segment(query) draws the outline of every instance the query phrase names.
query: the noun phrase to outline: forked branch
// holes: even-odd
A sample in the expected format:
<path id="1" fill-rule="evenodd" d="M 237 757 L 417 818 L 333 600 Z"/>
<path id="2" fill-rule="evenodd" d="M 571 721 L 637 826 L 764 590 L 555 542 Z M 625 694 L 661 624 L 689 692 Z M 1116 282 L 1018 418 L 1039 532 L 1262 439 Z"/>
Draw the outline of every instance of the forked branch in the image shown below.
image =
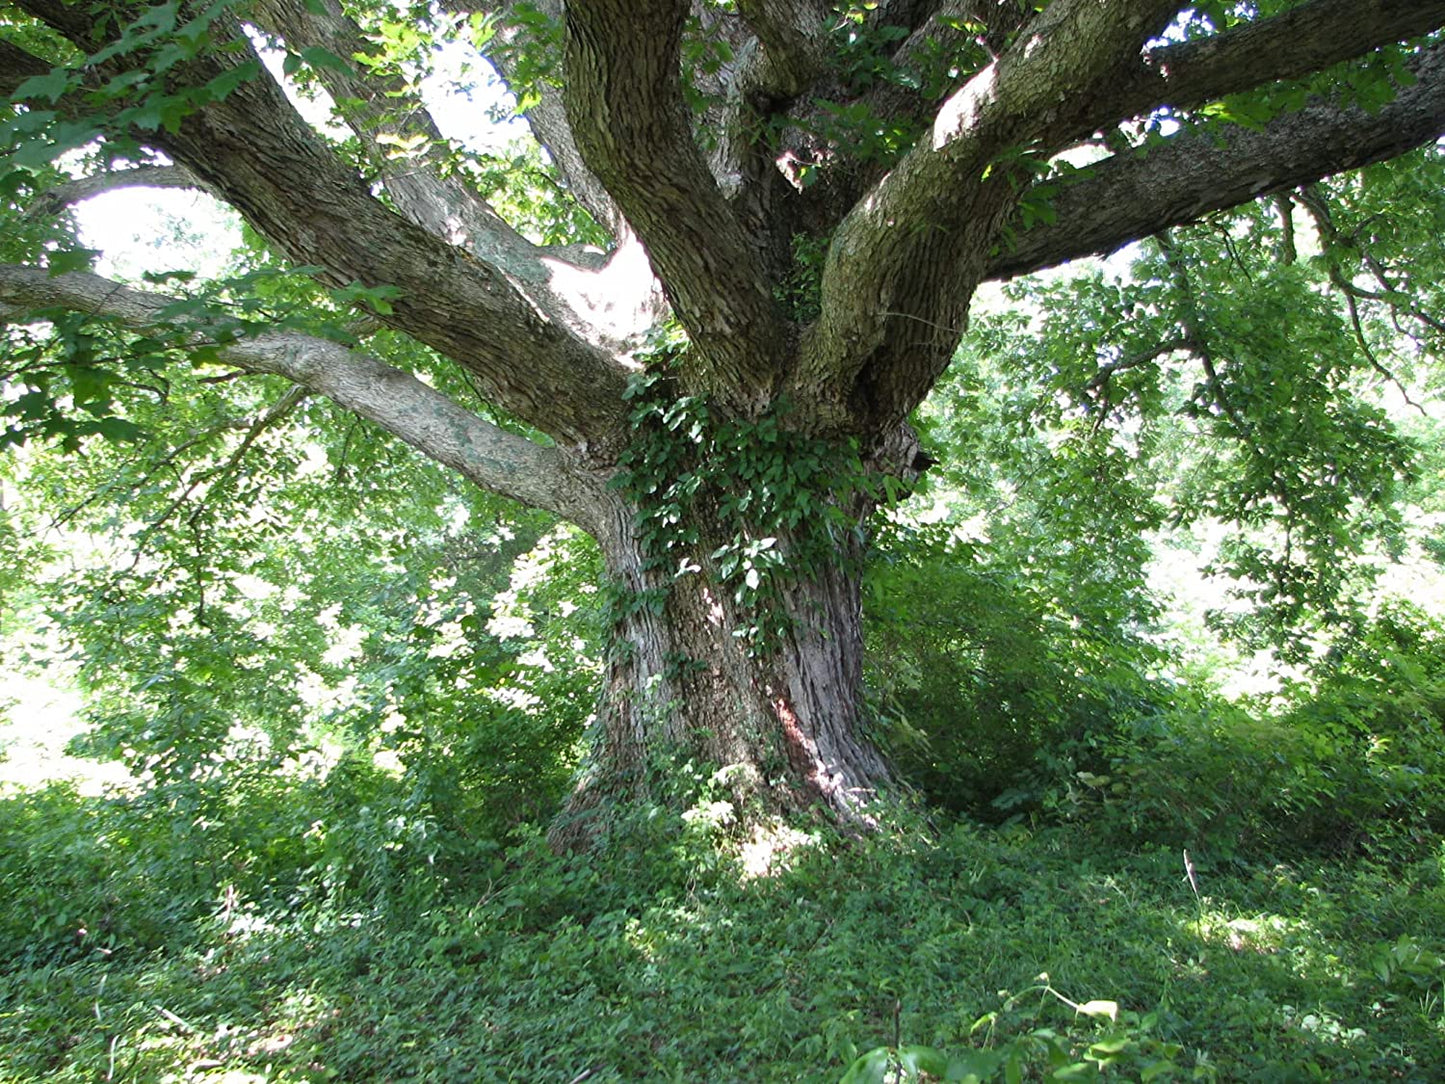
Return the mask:
<path id="1" fill-rule="evenodd" d="M 681 39 L 689 5 L 681 0 L 573 0 L 566 7 L 567 73 L 564 95 L 573 135 L 589 167 L 603 181 L 642 241 L 678 317 L 691 336 L 697 360 L 696 378 L 701 387 L 728 400 L 745 388 L 767 391 L 779 374 L 789 337 L 757 252 L 722 193 L 694 139 L 679 70 Z"/>

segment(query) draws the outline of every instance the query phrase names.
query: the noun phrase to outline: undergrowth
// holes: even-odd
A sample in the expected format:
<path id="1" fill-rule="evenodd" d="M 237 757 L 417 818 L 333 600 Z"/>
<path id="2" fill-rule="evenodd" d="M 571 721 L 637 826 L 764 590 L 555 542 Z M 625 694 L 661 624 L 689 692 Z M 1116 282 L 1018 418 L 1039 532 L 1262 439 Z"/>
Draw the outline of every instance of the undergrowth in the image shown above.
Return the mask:
<path id="1" fill-rule="evenodd" d="M 720 1080 L 828 1081 L 890 1079 L 900 1051 L 914 1065 L 924 1047 L 984 1079 L 1434 1080 L 1445 1076 L 1445 898 L 1441 851 L 1424 846 L 1381 860 L 1218 861 L 1195 852 L 1188 877 L 1179 850 L 1102 837 L 1087 826 L 986 830 L 898 813 L 884 834 L 859 842 L 792 830 L 769 864 L 759 860 L 761 840 L 739 838 L 702 780 L 689 815 L 642 809 L 590 857 L 559 857 L 525 832 L 511 845 L 440 851 L 422 828 L 378 817 L 376 779 L 345 774 L 261 791 L 240 827 L 184 824 L 154 794 L 87 798 L 59 785 L 0 801 L 0 1078 L 7 1081 Z"/>
<path id="2" fill-rule="evenodd" d="M 649 802 L 620 807 L 597 850 L 561 857 L 546 847 L 541 827 L 503 814 L 530 792 L 522 775 L 477 774 L 478 761 L 461 753 L 417 760 L 426 770 L 391 769 L 368 747 L 290 758 L 262 741 L 179 760 L 100 797 L 60 784 L 0 795 L 0 1081 L 1445 1080 L 1445 630 L 1404 607 L 1362 624 L 1335 650 L 1314 680 L 1257 706 L 1136 682 L 1110 701 L 1077 695 L 1066 674 L 1018 698 L 1015 724 L 1037 741 L 997 734 L 975 757 L 974 774 L 949 773 L 986 734 L 977 718 L 920 710 L 945 703 L 900 686 L 892 703 L 914 707 L 921 795 L 960 777 L 982 780 L 979 763 L 1027 800 L 978 804 L 1002 823 L 895 802 L 864 840 L 834 837 L 815 825 L 741 826 L 719 777 L 693 766 L 670 764 Z M 988 652 L 1014 650 L 1003 635 L 984 643 Z"/>

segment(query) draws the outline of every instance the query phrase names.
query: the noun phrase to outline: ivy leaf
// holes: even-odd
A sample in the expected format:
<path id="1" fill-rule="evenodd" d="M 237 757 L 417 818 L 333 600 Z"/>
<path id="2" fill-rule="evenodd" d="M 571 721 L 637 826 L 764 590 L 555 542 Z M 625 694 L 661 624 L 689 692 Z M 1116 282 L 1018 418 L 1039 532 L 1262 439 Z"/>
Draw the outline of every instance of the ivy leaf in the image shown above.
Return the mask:
<path id="1" fill-rule="evenodd" d="M 0 166 L 0 173 L 5 173 L 12 169 L 23 169 L 36 172 L 46 168 L 58 157 L 68 151 L 84 145 L 100 133 L 96 126 L 87 124 L 61 124 L 50 128 L 48 138 L 42 137 L 23 142 Z"/>
<path id="2" fill-rule="evenodd" d="M 259 61 L 251 60 L 230 69 L 206 84 L 203 89 L 211 101 L 222 101 L 236 90 L 241 84 L 258 76 L 261 70 Z"/>

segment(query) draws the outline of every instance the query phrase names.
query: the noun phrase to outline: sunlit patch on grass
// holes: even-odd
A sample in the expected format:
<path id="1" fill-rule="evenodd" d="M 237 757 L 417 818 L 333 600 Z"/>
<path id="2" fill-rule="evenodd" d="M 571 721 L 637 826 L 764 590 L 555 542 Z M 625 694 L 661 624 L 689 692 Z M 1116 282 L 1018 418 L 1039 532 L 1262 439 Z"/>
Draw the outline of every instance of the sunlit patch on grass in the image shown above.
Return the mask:
<path id="1" fill-rule="evenodd" d="M 1308 1034 L 1314 1039 L 1344 1045 L 1350 1045 L 1366 1038 L 1367 1032 L 1361 1028 L 1348 1026 L 1338 1016 L 1323 1010 L 1304 1010 L 1291 1005 L 1284 1005 L 1279 1010 L 1278 1017 L 1281 1024 Z"/>
<path id="2" fill-rule="evenodd" d="M 1253 917 L 1226 918 L 1218 914 L 1205 914 L 1191 924 L 1193 929 L 1204 942 L 1225 946 L 1235 952 L 1249 952 L 1262 955 L 1277 953 L 1292 938 L 1305 929 L 1304 923 L 1280 915 L 1264 914 Z"/>
<path id="3" fill-rule="evenodd" d="M 802 851 L 816 847 L 819 841 L 816 835 L 797 830 L 779 821 L 754 827 L 751 836 L 740 846 L 739 859 L 744 880 L 775 876 L 792 868 Z"/>

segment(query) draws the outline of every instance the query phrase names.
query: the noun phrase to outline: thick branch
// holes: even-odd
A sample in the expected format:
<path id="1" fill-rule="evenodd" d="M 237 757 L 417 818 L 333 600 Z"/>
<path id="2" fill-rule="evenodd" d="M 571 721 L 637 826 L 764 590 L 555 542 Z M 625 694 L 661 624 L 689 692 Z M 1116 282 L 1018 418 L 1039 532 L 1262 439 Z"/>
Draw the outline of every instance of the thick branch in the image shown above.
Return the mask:
<path id="1" fill-rule="evenodd" d="M 695 142 L 679 75 L 679 48 L 688 5 L 678 0 L 574 0 L 566 6 L 567 68 L 564 95 L 574 136 L 586 162 L 607 187 L 642 240 L 678 316 L 692 338 L 698 365 L 695 373 L 702 388 L 735 400 L 766 394 L 779 371 L 789 337 L 756 252 L 722 194 Z"/>
<path id="2" fill-rule="evenodd" d="M 567 442 L 612 442 L 623 432 L 625 372 L 612 356 L 546 314 L 502 272 L 402 218 L 373 198 L 364 179 L 350 170 L 300 118 L 273 79 L 264 73 L 241 83 L 228 95 L 187 116 L 176 131 L 158 130 L 154 142 L 240 212 L 260 232 L 298 263 L 325 267 L 324 279 L 335 286 L 391 287 L 399 291 L 384 321 L 457 361 L 471 373 L 485 396 L 535 427 Z M 193 87 L 206 85 L 255 55 L 239 26 L 222 18 L 213 27 L 214 36 L 229 46 L 174 67 L 175 79 Z M 27 10 L 56 19 L 57 28 L 69 28 L 70 7 L 48 0 L 22 0 Z M 81 41 L 92 24 L 81 20 Z"/>
<path id="3" fill-rule="evenodd" d="M 536 307 L 582 336 L 623 351 L 645 330 L 645 321 L 635 318 L 651 294 L 650 285 L 626 274 L 587 274 L 601 269 L 602 254 L 573 245 L 577 252 L 534 245 L 511 227 L 455 170 L 450 147 L 415 90 L 399 72 L 371 68 L 374 48 L 336 0 L 261 0 L 256 9 L 261 25 L 298 46 L 314 42 L 335 55 L 355 62 L 344 71 L 329 65 L 316 72 L 362 143 L 397 209 L 418 226 L 505 272 L 513 285 Z M 395 147 L 399 141 L 412 149 L 400 153 Z"/>
<path id="4" fill-rule="evenodd" d="M 804 92 L 823 68 L 827 51 L 826 32 L 827 7 L 817 0 L 739 0 L 738 11 L 757 36 L 759 55 L 750 67 L 750 81 L 758 92 L 770 97 L 791 99 Z"/>
<path id="5" fill-rule="evenodd" d="M 1301 78 L 1368 53 L 1383 46 L 1429 33 L 1445 25 L 1445 0 L 1313 0 L 1277 16 L 1252 22 L 1207 38 L 1157 48 L 1147 52 L 1133 74 L 1119 82 L 1116 93 L 1102 97 L 1091 111 L 1097 127 L 1139 115 L 1163 105 L 1187 108 L 1275 81 Z"/>
<path id="6" fill-rule="evenodd" d="M 799 394 L 840 385 L 848 399 L 833 404 L 839 422 L 857 421 L 880 433 L 905 416 L 938 377 L 961 336 L 969 295 L 982 274 L 984 254 L 1021 188 L 1015 167 L 992 159 L 1004 153 L 1015 156 L 1119 72 L 1133 66 L 1144 43 L 1160 31 L 1179 5 L 1175 0 L 1056 0 L 1023 29 L 1005 53 L 944 103 L 930 133 L 851 211 L 836 233 L 822 279 L 822 314 L 807 336 L 797 380 Z"/>
<path id="7" fill-rule="evenodd" d="M 1087 256 L 1109 253 L 1130 242 L 1272 192 L 1296 187 L 1329 175 L 1393 157 L 1433 141 L 1445 133 L 1445 47 L 1425 49 L 1410 65 L 1418 82 L 1400 91 L 1392 103 L 1374 112 L 1317 101 L 1296 113 L 1280 115 L 1259 131 L 1238 127 L 1187 132 L 1145 149 L 1114 156 L 1090 168 L 1081 180 L 1060 190 L 1051 203 L 1056 219 L 1052 225 L 1037 225 L 1016 235 L 1012 247 L 991 257 L 985 274 L 992 279 L 1006 279 Z"/>
<path id="8" fill-rule="evenodd" d="M 479 486 L 594 528 L 599 500 L 586 483 L 569 470 L 561 453 L 506 431 L 476 416 L 413 376 L 339 344 L 299 332 L 265 332 L 219 348 L 216 359 L 250 372 L 279 374 L 372 421 L 436 461 L 453 468 Z M 93 274 L 74 272 L 53 276 L 39 269 L 0 265 L 0 319 L 23 319 L 56 308 L 95 314 L 143 331 L 167 328 L 163 310 L 177 299 L 151 292 L 135 290 Z M 192 342 L 204 344 L 207 328 L 193 328 Z"/>
<path id="9" fill-rule="evenodd" d="M 327 64 L 315 73 L 336 102 L 343 118 L 361 139 L 370 160 L 400 211 L 413 221 L 453 244 L 463 245 L 483 260 L 511 270 L 519 277 L 545 282 L 537 248 L 510 227 L 480 196 L 447 172 L 448 145 L 423 103 L 397 71 L 388 75 L 363 70 L 363 61 L 376 51 L 336 0 L 259 0 L 252 10 L 259 26 L 284 38 L 295 50 L 316 45 L 349 62 L 345 70 Z M 408 154 L 386 149 L 377 139 L 384 137 L 417 143 Z"/>

